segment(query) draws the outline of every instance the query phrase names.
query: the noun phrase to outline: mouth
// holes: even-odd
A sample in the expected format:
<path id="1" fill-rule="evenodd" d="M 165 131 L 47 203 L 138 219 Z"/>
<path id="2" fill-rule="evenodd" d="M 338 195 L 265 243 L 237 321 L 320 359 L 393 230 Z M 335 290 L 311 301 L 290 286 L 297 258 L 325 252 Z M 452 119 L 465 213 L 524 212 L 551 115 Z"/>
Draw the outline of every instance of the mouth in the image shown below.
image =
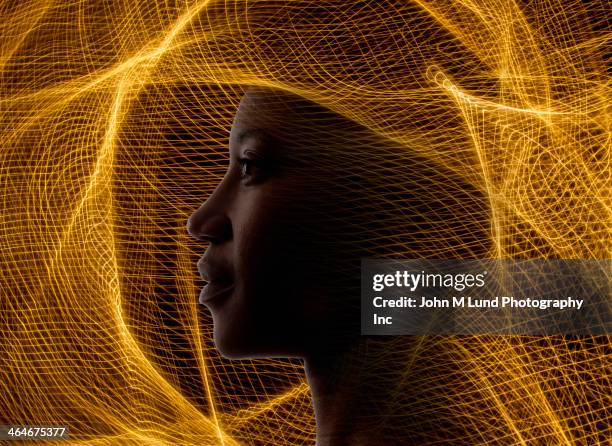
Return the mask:
<path id="1" fill-rule="evenodd" d="M 223 266 L 223 264 L 218 262 L 219 258 L 214 258 L 207 254 L 198 261 L 198 269 L 202 278 L 208 282 L 203 288 L 199 297 L 199 303 L 207 305 L 213 302 L 219 301 L 230 296 L 234 290 L 235 284 L 231 273 L 231 269 Z"/>
<path id="2" fill-rule="evenodd" d="M 230 296 L 235 288 L 234 283 L 228 283 L 212 281 L 203 287 L 199 297 L 199 304 L 209 305 L 213 302 L 217 302 Z"/>

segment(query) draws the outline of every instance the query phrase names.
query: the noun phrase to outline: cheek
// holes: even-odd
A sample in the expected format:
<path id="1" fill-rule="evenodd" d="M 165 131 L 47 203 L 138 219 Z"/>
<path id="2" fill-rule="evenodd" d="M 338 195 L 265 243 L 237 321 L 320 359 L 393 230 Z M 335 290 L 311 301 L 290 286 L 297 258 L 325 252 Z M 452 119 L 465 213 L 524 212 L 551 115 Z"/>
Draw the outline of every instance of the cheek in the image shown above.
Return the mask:
<path id="1" fill-rule="evenodd" d="M 347 293 L 344 283 L 348 264 L 347 253 L 338 247 L 338 218 L 332 211 L 336 204 L 321 200 L 322 194 L 304 193 L 305 189 L 294 185 L 288 189 L 258 188 L 243 194 L 232 217 L 234 231 L 232 256 L 236 275 L 237 294 L 232 304 L 233 330 L 239 329 L 243 337 L 259 345 L 276 345 L 280 331 L 289 344 L 300 345 L 314 342 L 312 326 L 322 335 L 330 332 L 330 326 L 348 333 L 345 322 L 360 321 L 346 305 L 346 298 L 354 294 L 356 303 L 359 296 L 358 291 Z M 307 332 L 309 341 L 302 339 Z"/>
<path id="2" fill-rule="evenodd" d="M 240 288 L 244 307 L 251 311 L 258 312 L 299 311 L 307 292 L 309 275 L 319 253 L 315 251 L 307 253 L 307 246 L 312 243 L 312 238 L 307 236 L 306 231 L 308 227 L 305 197 L 301 195 L 299 185 L 287 185 L 283 188 L 260 187 L 243 195 L 233 219 L 234 226 L 233 255 L 237 284 Z"/>

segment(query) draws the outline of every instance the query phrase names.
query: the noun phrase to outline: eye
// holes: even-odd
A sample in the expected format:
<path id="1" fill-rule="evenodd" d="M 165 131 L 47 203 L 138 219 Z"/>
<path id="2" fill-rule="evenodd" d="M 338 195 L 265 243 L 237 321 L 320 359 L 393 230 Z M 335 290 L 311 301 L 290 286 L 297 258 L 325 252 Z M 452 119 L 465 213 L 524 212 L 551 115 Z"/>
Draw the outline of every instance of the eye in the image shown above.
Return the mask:
<path id="1" fill-rule="evenodd" d="M 241 179 L 245 184 L 249 184 L 257 182 L 263 180 L 265 175 L 263 174 L 265 173 L 261 161 L 248 158 L 239 158 L 238 161 L 240 171 L 240 175 Z"/>

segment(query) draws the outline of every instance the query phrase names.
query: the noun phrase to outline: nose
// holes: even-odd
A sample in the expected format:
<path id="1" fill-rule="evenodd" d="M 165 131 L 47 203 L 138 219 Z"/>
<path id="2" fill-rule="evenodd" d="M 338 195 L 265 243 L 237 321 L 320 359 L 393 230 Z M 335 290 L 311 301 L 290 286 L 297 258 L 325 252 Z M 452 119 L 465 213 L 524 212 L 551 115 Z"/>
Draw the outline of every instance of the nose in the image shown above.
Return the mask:
<path id="1" fill-rule="evenodd" d="M 231 221 L 224 211 L 216 206 L 216 202 L 214 198 L 215 193 L 200 206 L 187 220 L 187 230 L 190 235 L 195 238 L 202 241 L 207 241 L 211 243 L 220 243 L 232 239 L 232 228 Z"/>

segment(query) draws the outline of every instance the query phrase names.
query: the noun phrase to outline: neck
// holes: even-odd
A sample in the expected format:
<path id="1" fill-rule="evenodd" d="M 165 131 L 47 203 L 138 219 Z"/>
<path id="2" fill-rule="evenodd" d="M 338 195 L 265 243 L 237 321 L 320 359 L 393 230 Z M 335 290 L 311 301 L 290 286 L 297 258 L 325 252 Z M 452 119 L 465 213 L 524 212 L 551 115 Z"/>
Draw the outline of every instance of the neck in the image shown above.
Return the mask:
<path id="1" fill-rule="evenodd" d="M 363 345 L 358 345 L 346 351 L 329 353 L 305 359 L 305 370 L 313 401 L 317 431 L 317 446 L 354 446 L 382 444 L 379 429 L 374 428 L 372 412 L 376 405 L 375 401 L 384 396 L 382 391 L 383 387 L 379 388 L 380 393 L 367 390 L 379 387 L 371 381 L 371 376 L 366 377 L 362 361 L 364 357 Z"/>
<path id="2" fill-rule="evenodd" d="M 447 342 L 435 337 L 408 337 L 404 338 L 384 337 L 361 337 L 349 347 L 336 349 L 336 351 L 305 358 L 305 370 L 312 396 L 317 430 L 317 446 L 381 446 L 407 444 L 428 444 L 432 442 L 450 444 L 464 444 L 465 437 L 462 428 L 465 423 L 461 412 L 449 408 L 461 407 L 465 402 L 467 371 L 462 368 L 456 368 L 457 360 L 456 340 Z"/>

